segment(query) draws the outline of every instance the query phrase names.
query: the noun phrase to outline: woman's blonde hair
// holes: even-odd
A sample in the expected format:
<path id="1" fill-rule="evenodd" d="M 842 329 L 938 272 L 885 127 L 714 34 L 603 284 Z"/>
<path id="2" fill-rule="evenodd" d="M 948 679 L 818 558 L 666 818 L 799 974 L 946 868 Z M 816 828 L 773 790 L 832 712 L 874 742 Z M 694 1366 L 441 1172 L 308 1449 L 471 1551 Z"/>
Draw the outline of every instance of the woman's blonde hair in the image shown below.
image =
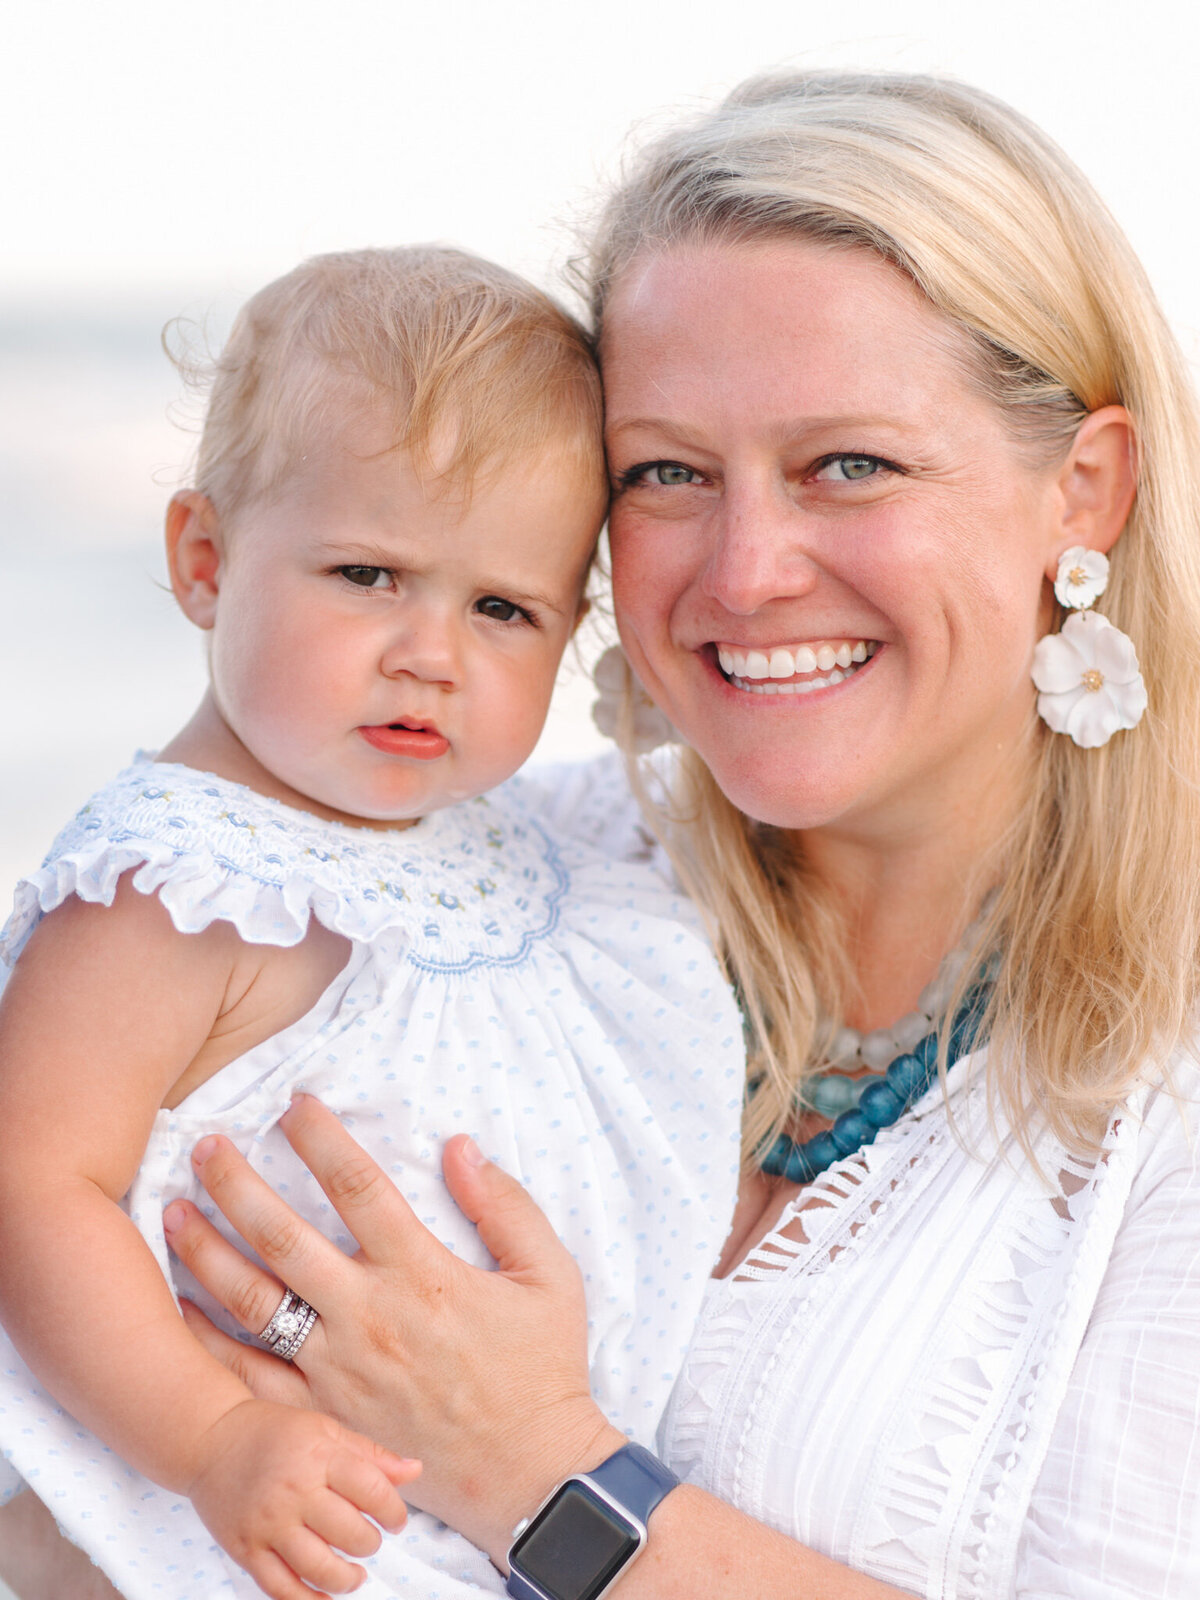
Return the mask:
<path id="1" fill-rule="evenodd" d="M 1071 1144 L 1088 1146 L 1149 1061 L 1163 1061 L 1194 1019 L 1200 934 L 1200 432 L 1188 371 L 1134 253 L 1090 185 L 1045 134 L 998 100 L 964 85 L 925 76 L 805 73 L 750 80 L 711 113 L 653 142 L 607 203 L 584 264 L 598 329 L 611 288 L 633 259 L 675 244 L 796 238 L 873 251 L 900 270 L 964 333 L 972 376 L 1002 411 L 1013 436 L 1045 463 L 1062 458 L 1083 415 L 1114 402 L 1127 406 L 1137 431 L 1139 466 L 1137 501 L 1115 552 L 1103 612 L 1136 643 L 1151 701 L 1142 725 L 1088 751 L 1032 722 L 1036 778 L 1026 811 L 982 873 L 996 883 L 977 960 L 994 950 L 1000 963 L 990 1008 L 994 1096 L 1027 1144 L 1037 1111 Z M 827 1041 L 818 1017 L 840 1003 L 850 981 L 831 913 L 805 871 L 802 840 L 752 822 L 731 806 L 695 753 L 687 751 L 661 825 L 689 883 L 715 920 L 756 1037 L 761 1085 L 746 1109 L 746 1158 L 789 1121 L 797 1083 L 819 1067 Z"/>
<path id="2" fill-rule="evenodd" d="M 601 506 L 608 490 L 601 443 L 602 400 L 592 347 L 582 327 L 542 291 L 499 265 L 452 247 L 422 245 L 316 255 L 259 291 L 244 305 L 216 362 L 193 373 L 185 357 L 176 360 L 208 395 L 207 411 L 196 462 L 195 483 L 225 516 L 274 491 L 318 431 L 345 426 L 347 407 L 383 404 L 395 422 L 395 442 L 427 469 L 437 452 L 436 476 L 467 490 L 477 474 L 497 463 L 538 454 L 552 443 L 564 444 L 579 466 L 582 493 L 593 492 Z"/>

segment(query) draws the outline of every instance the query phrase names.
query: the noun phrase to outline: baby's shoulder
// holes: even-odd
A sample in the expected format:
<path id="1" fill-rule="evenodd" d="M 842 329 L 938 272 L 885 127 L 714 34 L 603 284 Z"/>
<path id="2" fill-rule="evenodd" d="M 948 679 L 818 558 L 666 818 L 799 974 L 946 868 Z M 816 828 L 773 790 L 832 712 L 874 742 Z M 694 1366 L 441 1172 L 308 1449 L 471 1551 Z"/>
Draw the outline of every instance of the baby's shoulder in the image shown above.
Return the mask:
<path id="1" fill-rule="evenodd" d="M 599 855 L 614 861 L 652 864 L 660 873 L 669 874 L 666 858 L 647 824 L 631 787 L 625 763 L 619 752 L 615 751 L 586 761 L 526 766 L 495 793 L 497 802 L 524 811 L 553 832 L 566 848 L 586 856 Z"/>

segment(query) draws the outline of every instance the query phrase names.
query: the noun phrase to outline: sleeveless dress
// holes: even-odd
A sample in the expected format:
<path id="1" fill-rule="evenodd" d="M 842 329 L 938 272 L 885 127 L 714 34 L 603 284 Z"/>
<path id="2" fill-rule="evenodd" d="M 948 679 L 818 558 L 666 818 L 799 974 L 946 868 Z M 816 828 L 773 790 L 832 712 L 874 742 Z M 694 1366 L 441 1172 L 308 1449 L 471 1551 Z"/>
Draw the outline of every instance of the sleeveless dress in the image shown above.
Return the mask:
<path id="1" fill-rule="evenodd" d="M 347 1251 L 355 1245 L 275 1124 L 299 1088 L 318 1095 L 393 1178 L 421 1220 L 465 1260 L 488 1267 L 491 1259 L 446 1192 L 440 1173 L 440 1148 L 452 1133 L 471 1131 L 487 1155 L 526 1183 L 584 1269 L 593 1389 L 607 1415 L 636 1439 L 651 1446 L 733 1209 L 744 1064 L 739 1013 L 692 909 L 651 861 L 617 860 L 592 846 L 538 819 L 539 785 L 523 781 L 394 833 L 331 824 L 215 777 L 142 757 L 91 799 L 59 836 L 42 868 L 20 884 L 0 951 L 11 965 L 39 917 L 72 895 L 110 905 L 121 874 L 160 899 L 182 932 L 228 920 L 246 942 L 293 946 L 313 917 L 351 942 L 348 963 L 306 1016 L 220 1071 L 173 1110 L 159 1111 L 140 1170 L 124 1202 L 173 1287 L 236 1331 L 166 1250 L 160 1217 L 170 1199 L 186 1195 L 221 1223 L 192 1176 L 188 1153 L 203 1133 L 224 1132 L 295 1209 Z M 208 1600 L 260 1591 L 214 1543 L 187 1501 L 144 1480 L 57 1406 L 0 1337 L 0 1497 L 28 1483 L 128 1600 Z M 415 1511 L 406 1528 L 367 1562 L 366 1600 L 503 1590 L 498 1573 L 473 1545 Z M 577 790 L 579 809 L 604 808 L 613 768 L 596 794 Z"/>

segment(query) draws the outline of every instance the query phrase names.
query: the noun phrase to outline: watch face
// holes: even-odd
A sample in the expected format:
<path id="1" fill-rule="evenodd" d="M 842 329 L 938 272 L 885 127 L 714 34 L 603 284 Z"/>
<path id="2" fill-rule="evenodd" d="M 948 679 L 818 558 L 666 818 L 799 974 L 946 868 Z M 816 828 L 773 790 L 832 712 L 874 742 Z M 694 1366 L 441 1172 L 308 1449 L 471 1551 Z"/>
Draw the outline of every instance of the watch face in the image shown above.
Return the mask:
<path id="1" fill-rule="evenodd" d="M 632 1525 L 580 1482 L 568 1480 L 513 1546 L 509 1563 L 555 1600 L 596 1600 L 639 1547 L 640 1539 Z"/>

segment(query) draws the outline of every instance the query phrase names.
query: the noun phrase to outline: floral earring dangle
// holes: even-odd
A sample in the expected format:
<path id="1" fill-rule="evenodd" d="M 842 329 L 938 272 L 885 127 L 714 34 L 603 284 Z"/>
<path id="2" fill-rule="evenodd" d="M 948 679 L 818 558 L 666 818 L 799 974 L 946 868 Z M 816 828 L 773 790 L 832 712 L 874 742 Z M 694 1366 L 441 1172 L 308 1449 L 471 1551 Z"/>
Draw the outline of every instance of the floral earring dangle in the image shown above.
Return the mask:
<path id="1" fill-rule="evenodd" d="M 638 755 L 645 754 L 664 744 L 681 742 L 679 734 L 646 693 L 633 671 L 621 647 L 617 645 L 609 648 L 600 656 L 592 675 L 600 696 L 592 707 L 593 720 L 602 733 L 620 742 L 623 706 L 627 695 L 632 696 L 632 726 L 633 752 Z"/>
<path id="2" fill-rule="evenodd" d="M 1071 547 L 1060 557 L 1054 587 L 1057 600 L 1070 611 L 1059 633 L 1044 636 L 1035 647 L 1031 672 L 1038 693 L 1037 710 L 1052 731 L 1067 734 L 1081 747 L 1094 748 L 1105 744 L 1116 731 L 1135 727 L 1147 707 L 1147 694 L 1132 641 L 1100 614 L 1088 610 L 1105 590 L 1110 566 L 1104 554 L 1082 547 Z"/>

